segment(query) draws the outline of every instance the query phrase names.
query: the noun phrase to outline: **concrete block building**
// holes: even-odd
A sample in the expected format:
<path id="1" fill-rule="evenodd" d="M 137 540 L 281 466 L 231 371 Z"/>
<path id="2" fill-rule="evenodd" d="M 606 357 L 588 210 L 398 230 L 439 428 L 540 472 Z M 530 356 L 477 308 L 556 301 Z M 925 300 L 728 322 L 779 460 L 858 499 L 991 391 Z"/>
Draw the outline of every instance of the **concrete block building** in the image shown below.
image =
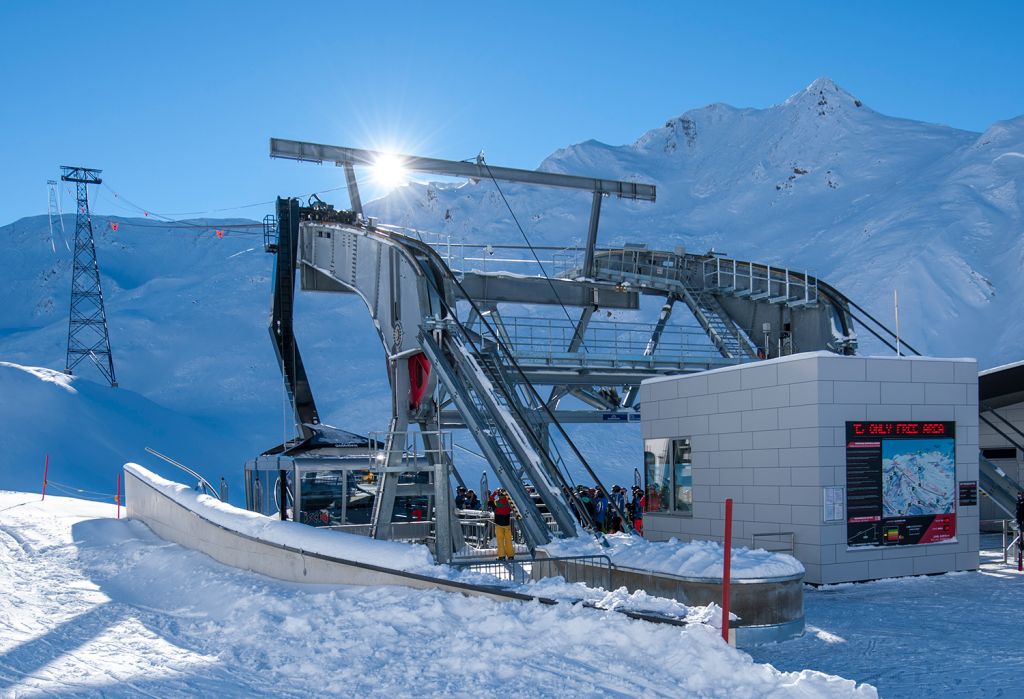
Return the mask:
<path id="1" fill-rule="evenodd" d="M 648 539 L 722 539 L 725 498 L 734 499 L 734 545 L 761 546 L 766 541 L 791 541 L 794 555 L 805 564 L 807 583 L 830 583 L 973 569 L 979 566 L 979 515 L 977 501 L 979 435 L 977 366 L 975 360 L 910 357 L 851 357 L 818 351 L 700 373 L 646 380 L 640 390 L 647 504 L 643 528 Z"/>

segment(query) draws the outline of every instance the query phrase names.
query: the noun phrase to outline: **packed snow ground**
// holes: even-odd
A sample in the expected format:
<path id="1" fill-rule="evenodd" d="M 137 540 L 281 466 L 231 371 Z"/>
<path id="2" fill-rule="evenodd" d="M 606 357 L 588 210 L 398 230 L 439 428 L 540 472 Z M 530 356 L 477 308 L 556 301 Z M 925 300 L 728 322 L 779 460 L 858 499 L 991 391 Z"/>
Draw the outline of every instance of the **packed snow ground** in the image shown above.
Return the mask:
<path id="1" fill-rule="evenodd" d="M 157 538 L 141 523 L 114 519 L 111 505 L 48 496 L 44 503 L 35 494 L 0 492 L 0 638 L 0 688 L 6 696 L 355 696 L 531 696 L 874 697 L 873 687 L 811 671 L 781 673 L 723 644 L 714 628 L 698 624 L 683 628 L 655 625 L 577 606 L 508 603 L 393 587 L 362 588 L 289 584 L 220 565 L 205 556 Z"/>
<path id="2" fill-rule="evenodd" d="M 1007 698 L 1024 696 L 1021 679 L 1024 670 L 1024 626 L 1021 621 L 1021 607 L 1024 602 L 1024 577 L 1013 565 L 1004 566 L 998 552 L 998 536 L 984 539 L 994 550 L 983 551 L 981 571 L 884 580 L 860 584 L 844 584 L 805 589 L 804 601 L 808 632 L 800 639 L 751 649 L 751 655 L 758 661 L 772 664 L 781 669 L 811 668 L 872 684 L 887 699 L 918 699 L 922 697 Z"/>

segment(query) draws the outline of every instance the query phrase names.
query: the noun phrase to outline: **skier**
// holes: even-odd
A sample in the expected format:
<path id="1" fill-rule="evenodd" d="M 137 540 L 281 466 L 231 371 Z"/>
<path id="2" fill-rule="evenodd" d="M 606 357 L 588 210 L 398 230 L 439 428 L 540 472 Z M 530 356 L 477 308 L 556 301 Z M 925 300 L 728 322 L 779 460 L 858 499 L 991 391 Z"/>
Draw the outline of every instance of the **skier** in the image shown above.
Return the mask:
<path id="1" fill-rule="evenodd" d="M 615 505 L 610 514 L 610 525 L 609 529 L 611 533 L 617 533 L 622 531 L 622 517 L 626 511 L 625 489 L 618 485 L 614 485 L 612 490 L 611 501 Z"/>
<path id="2" fill-rule="evenodd" d="M 513 560 L 515 553 L 513 546 L 511 528 L 512 502 L 504 488 L 498 488 L 489 497 L 488 507 L 493 510 L 497 543 L 498 560 Z"/>
<path id="3" fill-rule="evenodd" d="M 634 484 L 633 491 L 633 527 L 639 535 L 643 536 L 643 514 L 646 502 L 643 490 L 638 486 Z"/>
<path id="4" fill-rule="evenodd" d="M 594 502 L 595 508 L 594 523 L 596 529 L 600 532 L 605 533 L 607 529 L 606 523 L 609 506 L 609 502 L 603 491 L 597 489 L 597 495 Z"/>
<path id="5" fill-rule="evenodd" d="M 223 475 L 220 480 L 219 489 L 219 497 L 222 502 L 228 502 L 228 484 Z"/>
<path id="6" fill-rule="evenodd" d="M 467 509 L 467 492 L 465 486 L 459 485 L 456 490 L 455 505 L 455 509 Z"/>

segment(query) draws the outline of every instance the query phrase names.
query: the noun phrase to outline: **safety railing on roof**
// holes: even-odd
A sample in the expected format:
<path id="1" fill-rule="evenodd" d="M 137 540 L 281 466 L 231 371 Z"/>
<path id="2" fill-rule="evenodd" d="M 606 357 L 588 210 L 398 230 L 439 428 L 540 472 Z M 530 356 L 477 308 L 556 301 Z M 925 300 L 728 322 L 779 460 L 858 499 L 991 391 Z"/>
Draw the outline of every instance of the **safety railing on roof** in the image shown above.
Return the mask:
<path id="1" fill-rule="evenodd" d="M 567 318 L 544 318 L 521 316 L 502 316 L 501 323 L 509 344 L 517 356 L 559 358 L 567 352 L 576 332 L 576 325 Z M 646 354 L 655 328 L 655 324 L 632 322 L 606 321 L 591 321 L 588 325 L 577 353 L 614 358 L 640 358 L 651 356 Z M 671 325 L 664 328 L 653 357 L 699 357 L 720 358 L 719 354 L 701 328 Z M 471 329 L 480 333 L 482 328 L 476 323 Z"/>
<path id="2" fill-rule="evenodd" d="M 755 299 L 761 298 L 778 302 L 811 304 L 818 302 L 818 279 L 803 273 L 797 273 L 785 268 L 717 257 L 703 262 L 704 287 L 735 295 L 740 295 Z"/>

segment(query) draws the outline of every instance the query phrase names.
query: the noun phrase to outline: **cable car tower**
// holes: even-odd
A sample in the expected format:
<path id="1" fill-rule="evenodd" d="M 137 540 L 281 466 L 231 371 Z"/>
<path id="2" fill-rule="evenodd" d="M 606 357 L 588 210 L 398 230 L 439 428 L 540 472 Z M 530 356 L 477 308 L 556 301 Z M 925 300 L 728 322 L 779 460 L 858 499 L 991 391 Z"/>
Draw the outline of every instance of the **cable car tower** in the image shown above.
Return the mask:
<path id="1" fill-rule="evenodd" d="M 76 183 L 77 203 L 69 325 L 65 373 L 71 375 L 75 367 L 88 357 L 102 374 L 112 387 L 118 387 L 114 370 L 100 276 L 88 203 L 87 185 L 92 184 L 101 185 L 100 170 L 61 165 L 63 181 Z"/>

